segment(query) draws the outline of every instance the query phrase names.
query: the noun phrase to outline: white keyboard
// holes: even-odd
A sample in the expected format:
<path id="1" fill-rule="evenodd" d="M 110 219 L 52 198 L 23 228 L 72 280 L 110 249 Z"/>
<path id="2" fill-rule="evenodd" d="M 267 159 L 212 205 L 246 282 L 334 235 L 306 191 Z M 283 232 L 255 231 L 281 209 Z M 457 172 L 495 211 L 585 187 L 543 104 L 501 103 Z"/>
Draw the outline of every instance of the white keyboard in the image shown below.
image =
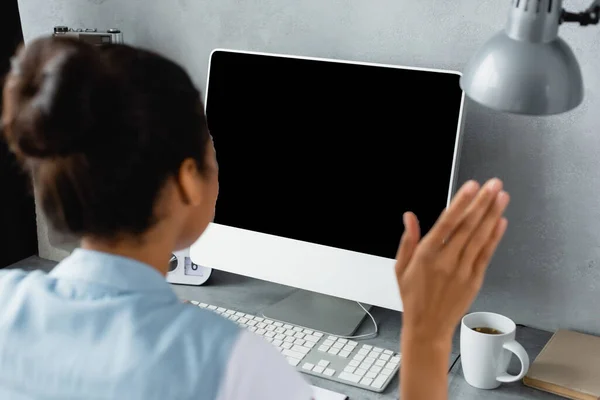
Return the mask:
<path id="1" fill-rule="evenodd" d="M 389 350 L 359 343 L 355 341 L 340 338 L 305 328 L 245 313 L 190 300 L 191 304 L 213 311 L 235 322 L 239 325 L 261 336 L 276 347 L 287 359 L 289 363 L 300 371 L 304 373 L 376 392 L 382 392 L 398 372 L 401 360 L 401 355 Z"/>

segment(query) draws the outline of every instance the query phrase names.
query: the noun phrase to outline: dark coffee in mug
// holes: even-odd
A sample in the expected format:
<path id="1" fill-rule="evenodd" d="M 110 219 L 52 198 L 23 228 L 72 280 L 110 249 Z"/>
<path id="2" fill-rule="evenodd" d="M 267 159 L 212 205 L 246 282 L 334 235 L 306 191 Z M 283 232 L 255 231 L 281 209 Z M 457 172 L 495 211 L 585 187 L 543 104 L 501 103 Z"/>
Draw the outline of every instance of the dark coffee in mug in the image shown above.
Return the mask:
<path id="1" fill-rule="evenodd" d="M 494 335 L 499 335 L 504 333 L 494 328 L 486 327 L 476 327 L 471 329 L 473 330 L 480 333 Z"/>

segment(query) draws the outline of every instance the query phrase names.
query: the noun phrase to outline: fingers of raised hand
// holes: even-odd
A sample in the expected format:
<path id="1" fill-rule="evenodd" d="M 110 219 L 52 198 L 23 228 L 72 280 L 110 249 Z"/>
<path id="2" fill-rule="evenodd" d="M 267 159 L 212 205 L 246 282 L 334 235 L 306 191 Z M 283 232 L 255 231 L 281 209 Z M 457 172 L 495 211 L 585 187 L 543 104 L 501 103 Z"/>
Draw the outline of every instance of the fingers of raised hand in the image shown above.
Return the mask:
<path id="1" fill-rule="evenodd" d="M 460 264 L 467 268 L 472 270 L 476 259 L 493 236 L 500 220 L 510 200 L 509 196 L 506 192 L 502 191 L 496 195 L 492 204 L 482 218 L 480 223 L 472 233 L 465 246 L 462 253 Z"/>
<path id="2" fill-rule="evenodd" d="M 469 181 L 463 185 L 454 197 L 449 207 L 444 211 L 435 224 L 425 237 L 424 242 L 430 251 L 441 249 L 444 245 L 444 241 L 449 238 L 452 233 L 459 227 L 465 216 L 465 209 L 471 204 L 479 189 L 479 184 L 473 181 Z"/>
<path id="3" fill-rule="evenodd" d="M 501 181 L 497 179 L 492 179 L 487 182 L 478 193 L 476 197 L 463 212 L 464 214 L 460 224 L 451 235 L 445 246 L 445 250 L 457 254 L 461 254 L 464 247 L 475 231 L 479 227 L 487 213 L 489 212 L 503 186 Z"/>
<path id="4" fill-rule="evenodd" d="M 488 266 L 496 250 L 498 245 L 503 237 L 507 227 L 508 223 L 506 218 L 500 218 L 493 229 L 492 233 L 487 242 L 478 254 L 473 266 L 473 272 L 480 284 L 483 279 L 484 273 Z"/>
<path id="5" fill-rule="evenodd" d="M 405 229 L 400 242 L 396 257 L 396 273 L 399 278 L 404 273 L 417 246 L 420 239 L 420 229 L 418 221 L 415 215 L 410 212 L 406 212 L 403 217 L 404 225 Z"/>

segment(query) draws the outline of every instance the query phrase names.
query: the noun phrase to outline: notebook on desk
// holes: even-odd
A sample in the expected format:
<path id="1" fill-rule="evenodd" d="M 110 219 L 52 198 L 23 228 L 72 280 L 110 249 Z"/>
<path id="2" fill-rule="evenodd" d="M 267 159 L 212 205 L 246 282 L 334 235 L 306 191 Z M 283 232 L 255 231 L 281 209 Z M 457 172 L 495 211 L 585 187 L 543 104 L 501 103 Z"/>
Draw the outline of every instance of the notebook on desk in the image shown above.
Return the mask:
<path id="1" fill-rule="evenodd" d="M 600 400 L 600 338 L 593 336 L 565 330 L 559 330 L 553 336 L 533 363 L 524 381 L 525 385 L 571 399 L 580 400 Z"/>

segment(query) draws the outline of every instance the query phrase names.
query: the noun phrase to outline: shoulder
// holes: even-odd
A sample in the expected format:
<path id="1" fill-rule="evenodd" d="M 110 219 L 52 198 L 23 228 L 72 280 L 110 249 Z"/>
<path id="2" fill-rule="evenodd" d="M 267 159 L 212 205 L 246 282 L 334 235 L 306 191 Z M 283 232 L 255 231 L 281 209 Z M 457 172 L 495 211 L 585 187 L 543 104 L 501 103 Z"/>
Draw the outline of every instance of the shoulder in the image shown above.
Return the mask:
<path id="1" fill-rule="evenodd" d="M 26 277 L 31 274 L 45 274 L 40 271 L 28 272 L 22 269 L 0 269 L 0 284 L 4 285 L 15 284 L 20 282 Z"/>
<path id="2" fill-rule="evenodd" d="M 28 282 L 35 281 L 42 279 L 47 275 L 45 272 L 37 270 L 29 272 L 22 269 L 2 269 L 0 272 L 0 296 L 10 296 L 19 286 Z"/>
<path id="3" fill-rule="evenodd" d="M 227 366 L 242 330 L 234 323 L 214 313 L 189 304 L 173 303 L 167 305 L 152 307 L 151 311 L 145 312 L 150 305 L 142 305 L 144 312 L 139 313 L 145 320 L 143 328 L 137 330 L 137 334 L 130 338 L 132 347 L 138 348 L 140 343 L 144 343 L 144 348 L 154 349 L 152 351 L 134 352 L 137 357 L 134 364 L 145 365 L 142 375 L 146 378 L 159 376 L 163 378 L 150 385 L 153 395 L 160 393 L 160 398 L 216 398 L 225 378 Z M 164 380 L 178 382 L 176 396 L 172 392 L 176 388 L 164 386 Z"/>
<path id="4" fill-rule="evenodd" d="M 303 378 L 272 345 L 267 342 L 261 337 L 248 331 L 243 331 L 239 336 L 232 350 L 225 372 L 225 376 L 220 391 L 219 400 L 235 400 L 249 398 L 260 398 L 266 400 L 279 399 L 302 400 L 311 400 L 313 391 Z"/>

